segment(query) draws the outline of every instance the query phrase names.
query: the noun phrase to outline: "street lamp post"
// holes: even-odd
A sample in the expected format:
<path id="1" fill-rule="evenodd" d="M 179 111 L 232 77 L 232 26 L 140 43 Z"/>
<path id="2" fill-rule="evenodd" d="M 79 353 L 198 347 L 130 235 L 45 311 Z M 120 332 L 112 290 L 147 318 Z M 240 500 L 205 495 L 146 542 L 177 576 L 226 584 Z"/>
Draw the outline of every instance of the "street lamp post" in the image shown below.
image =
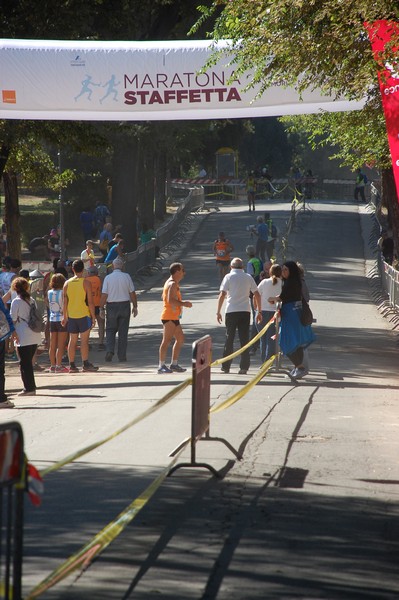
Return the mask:
<path id="1" fill-rule="evenodd" d="M 59 202 L 59 210 L 60 232 L 60 259 L 64 262 L 66 258 L 65 243 L 65 238 L 64 215 L 64 211 L 63 196 L 61 183 L 60 181 Z M 61 177 L 61 151 L 59 148 L 58 153 L 58 166 L 59 174 Z"/>

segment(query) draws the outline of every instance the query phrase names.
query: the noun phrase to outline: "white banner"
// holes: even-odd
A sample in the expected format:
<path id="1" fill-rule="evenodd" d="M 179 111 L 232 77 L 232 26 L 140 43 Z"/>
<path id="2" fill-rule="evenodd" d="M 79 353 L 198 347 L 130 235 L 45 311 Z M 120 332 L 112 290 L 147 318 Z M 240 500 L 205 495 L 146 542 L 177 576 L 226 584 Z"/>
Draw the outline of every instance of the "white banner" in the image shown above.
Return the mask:
<path id="1" fill-rule="evenodd" d="M 134 42 L 103 42 L 20 40 L 0 40 L 0 119 L 106 120 L 174 120 L 255 117 L 310 113 L 322 110 L 331 111 L 355 110 L 362 108 L 364 102 L 355 102 L 323 96 L 317 90 L 304 92 L 301 99 L 294 89 L 283 85 L 272 87 L 256 100 L 256 90 L 243 91 L 251 77 L 236 77 L 227 57 L 210 68 L 202 70 L 212 52 L 210 41 Z"/>

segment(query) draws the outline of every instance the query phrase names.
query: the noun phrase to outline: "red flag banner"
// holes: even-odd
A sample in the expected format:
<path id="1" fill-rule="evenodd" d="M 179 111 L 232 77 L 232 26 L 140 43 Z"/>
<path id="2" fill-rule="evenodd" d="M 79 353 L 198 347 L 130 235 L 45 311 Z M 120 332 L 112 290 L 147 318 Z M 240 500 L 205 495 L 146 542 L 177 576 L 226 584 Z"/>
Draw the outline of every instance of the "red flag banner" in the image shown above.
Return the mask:
<path id="1" fill-rule="evenodd" d="M 388 138 L 395 180 L 398 199 L 399 201 L 399 43 L 395 42 L 399 39 L 399 23 L 386 20 L 379 20 L 372 23 L 365 23 L 371 44 L 374 56 L 379 66 L 379 80 Z M 384 60 L 384 53 L 388 54 L 394 58 Z"/>

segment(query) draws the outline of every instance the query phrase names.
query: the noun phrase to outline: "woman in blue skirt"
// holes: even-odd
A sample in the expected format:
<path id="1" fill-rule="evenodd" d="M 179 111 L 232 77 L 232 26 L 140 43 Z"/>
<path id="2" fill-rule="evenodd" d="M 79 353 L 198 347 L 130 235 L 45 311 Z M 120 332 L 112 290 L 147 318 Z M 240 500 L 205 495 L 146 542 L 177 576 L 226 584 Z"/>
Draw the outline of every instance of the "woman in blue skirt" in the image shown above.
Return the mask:
<path id="1" fill-rule="evenodd" d="M 314 341 L 315 337 L 310 325 L 306 326 L 302 325 L 300 318 L 302 309 L 302 292 L 301 273 L 297 264 L 293 261 L 286 261 L 282 267 L 283 287 L 279 296 L 269 298 L 269 302 L 273 303 L 278 302 L 282 302 L 281 313 L 281 318 L 280 335 L 279 339 L 282 352 L 289 358 L 294 365 L 294 369 L 289 373 L 293 378 L 299 379 L 305 376 L 308 372 L 304 365 L 304 350 Z"/>

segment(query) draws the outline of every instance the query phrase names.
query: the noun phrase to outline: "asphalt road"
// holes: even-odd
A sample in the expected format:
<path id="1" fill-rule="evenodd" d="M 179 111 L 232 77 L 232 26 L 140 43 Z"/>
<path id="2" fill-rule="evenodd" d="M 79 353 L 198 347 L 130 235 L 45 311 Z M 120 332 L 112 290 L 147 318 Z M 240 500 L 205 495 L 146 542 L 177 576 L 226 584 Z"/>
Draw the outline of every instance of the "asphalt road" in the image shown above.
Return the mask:
<path id="1" fill-rule="evenodd" d="M 196 599 L 393 599 L 398 597 L 399 506 L 397 337 L 373 303 L 367 272 L 371 265 L 367 244 L 370 222 L 366 209 L 343 201 L 312 202 L 313 213 L 302 214 L 290 239 L 289 256 L 305 264 L 317 339 L 310 350 L 310 374 L 296 386 L 283 373 L 271 373 L 234 406 L 211 417 L 211 435 L 225 439 L 244 456 L 239 461 L 224 443 L 204 440 L 197 444 L 197 458 L 220 471 L 222 478 L 216 480 L 207 469 L 181 469 L 166 479 L 144 509 L 76 582 L 73 575 L 42 596 L 51 599 L 121 600 L 131 598 L 187 600 Z M 145 420 L 69 465 L 45 477 L 45 494 L 41 508 L 27 507 L 25 533 L 24 594 L 116 517 L 170 463 L 169 452 L 190 434 L 191 391 L 189 387 Z M 97 374 L 56 375 L 38 374 L 39 395 L 15 400 L 17 407 L 1 414 L 2 420 L 16 420 L 22 423 L 28 459 L 42 470 L 80 449 L 111 435 L 151 406 L 186 377 L 182 375 L 158 376 L 156 372 L 160 338 L 161 278 L 153 275 L 139 296 L 139 316 L 131 322 L 128 363 L 104 363 L 104 354 L 93 347 L 91 358 L 101 368 Z M 179 253 L 188 273 L 182 284 L 183 298 L 194 303 L 182 316 L 186 339 L 180 362 L 190 367 L 192 342 L 206 334 L 212 335 L 214 359 L 221 356 L 225 330 L 215 320 L 218 280 L 211 249 L 218 231 L 224 230 L 235 246 L 234 254 L 245 258 L 245 247 L 251 240 L 246 228 L 256 220 L 244 205 L 234 206 L 228 201 L 198 221 L 198 230 Z M 229 375 L 212 370 L 211 403 L 217 404 L 238 390 L 258 372 L 260 356 L 254 356 L 247 376 L 239 376 L 237 358 Z M 268 209 L 282 230 L 291 206 L 274 200 L 259 206 L 256 215 Z M 15 366 L 7 371 L 7 389 L 20 390 L 20 382 Z"/>

